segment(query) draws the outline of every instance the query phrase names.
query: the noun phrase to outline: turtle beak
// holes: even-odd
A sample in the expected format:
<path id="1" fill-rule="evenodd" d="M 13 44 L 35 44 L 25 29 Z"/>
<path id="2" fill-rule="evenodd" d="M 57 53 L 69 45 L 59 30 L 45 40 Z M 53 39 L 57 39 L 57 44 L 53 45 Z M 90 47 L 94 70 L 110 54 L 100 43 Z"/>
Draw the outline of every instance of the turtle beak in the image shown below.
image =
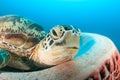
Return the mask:
<path id="1" fill-rule="evenodd" d="M 66 47 L 69 49 L 79 49 L 79 47 Z"/>

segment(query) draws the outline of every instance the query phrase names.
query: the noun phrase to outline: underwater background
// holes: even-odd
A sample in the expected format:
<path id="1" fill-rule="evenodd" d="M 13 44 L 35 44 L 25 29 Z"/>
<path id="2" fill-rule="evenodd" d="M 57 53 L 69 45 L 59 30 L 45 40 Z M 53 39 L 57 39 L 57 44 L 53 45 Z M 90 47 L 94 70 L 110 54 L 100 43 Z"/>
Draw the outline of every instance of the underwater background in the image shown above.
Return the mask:
<path id="1" fill-rule="evenodd" d="M 0 0 L 0 16 L 11 14 L 14 14 L 26 17 L 32 20 L 33 20 L 42 26 L 43 26 L 46 31 L 48 31 L 54 26 L 58 24 L 61 24 L 72 25 L 80 28 L 82 32 L 88 32 L 101 34 L 106 36 L 113 40 L 113 41 L 119 50 L 120 52 L 120 0 Z"/>

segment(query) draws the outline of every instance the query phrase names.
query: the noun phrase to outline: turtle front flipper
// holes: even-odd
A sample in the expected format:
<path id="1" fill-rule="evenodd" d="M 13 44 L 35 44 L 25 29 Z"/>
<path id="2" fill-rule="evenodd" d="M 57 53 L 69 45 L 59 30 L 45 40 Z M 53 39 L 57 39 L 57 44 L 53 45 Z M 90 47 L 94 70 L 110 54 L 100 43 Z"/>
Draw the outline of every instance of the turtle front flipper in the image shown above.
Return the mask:
<path id="1" fill-rule="evenodd" d="M 0 49 L 0 68 L 5 67 L 8 63 L 10 59 L 10 53 L 7 51 L 3 49 Z"/>

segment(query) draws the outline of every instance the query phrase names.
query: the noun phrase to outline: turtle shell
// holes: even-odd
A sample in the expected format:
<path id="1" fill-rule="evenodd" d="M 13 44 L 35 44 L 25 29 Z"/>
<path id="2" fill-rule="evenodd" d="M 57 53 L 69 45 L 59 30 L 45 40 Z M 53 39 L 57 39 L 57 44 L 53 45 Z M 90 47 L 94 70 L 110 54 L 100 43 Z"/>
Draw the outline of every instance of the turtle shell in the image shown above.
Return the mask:
<path id="1" fill-rule="evenodd" d="M 8 16 L 4 16 L 0 17 L 0 47 L 12 52 L 15 53 L 22 55 L 21 53 L 23 53 L 27 51 L 29 51 L 35 47 L 35 45 L 39 43 L 41 39 L 42 40 L 45 36 L 46 34 L 43 28 L 38 24 L 37 24 L 34 22 L 26 18 L 20 16 L 14 15 L 6 15 Z"/>

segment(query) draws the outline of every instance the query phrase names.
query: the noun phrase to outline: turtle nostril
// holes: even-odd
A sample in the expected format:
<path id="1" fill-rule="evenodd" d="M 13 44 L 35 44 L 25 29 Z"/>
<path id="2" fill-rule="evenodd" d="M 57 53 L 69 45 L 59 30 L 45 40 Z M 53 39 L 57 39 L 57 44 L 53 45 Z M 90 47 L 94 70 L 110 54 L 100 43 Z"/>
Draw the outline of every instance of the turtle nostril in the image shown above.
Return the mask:
<path id="1" fill-rule="evenodd" d="M 59 30 L 62 31 L 62 29 Z"/>
<path id="2" fill-rule="evenodd" d="M 72 33 L 74 34 L 75 32 L 73 29 Z"/>

